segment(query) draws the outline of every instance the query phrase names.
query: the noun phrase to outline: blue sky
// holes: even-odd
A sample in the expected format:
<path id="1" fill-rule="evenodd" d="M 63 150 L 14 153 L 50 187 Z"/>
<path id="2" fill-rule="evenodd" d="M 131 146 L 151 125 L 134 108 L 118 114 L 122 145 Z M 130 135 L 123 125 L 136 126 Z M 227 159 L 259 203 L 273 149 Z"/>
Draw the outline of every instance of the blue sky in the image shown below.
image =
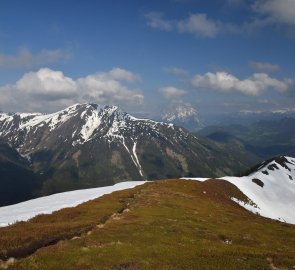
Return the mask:
<path id="1" fill-rule="evenodd" d="M 190 0 L 142 1 L 25 1 L 2 0 L 0 14 L 0 109 L 6 111 L 53 111 L 78 102 L 94 102 L 104 104 L 115 104 L 130 112 L 158 112 L 172 104 L 189 103 L 203 114 L 209 113 L 287 109 L 295 107 L 295 50 L 295 0 L 218 0 L 212 1 Z"/>

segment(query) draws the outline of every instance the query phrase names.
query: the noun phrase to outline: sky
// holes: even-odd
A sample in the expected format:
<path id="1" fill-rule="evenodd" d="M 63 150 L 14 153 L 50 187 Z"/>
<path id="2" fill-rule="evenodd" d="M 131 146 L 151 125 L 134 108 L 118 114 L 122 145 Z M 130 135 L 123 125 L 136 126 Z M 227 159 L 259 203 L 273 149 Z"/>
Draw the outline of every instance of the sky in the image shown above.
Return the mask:
<path id="1" fill-rule="evenodd" d="M 32 112 L 52 112 L 76 103 L 92 103 L 117 105 L 127 112 L 138 114 L 158 114 L 167 108 L 182 104 L 189 104 L 202 114 L 247 111 L 269 111 L 295 108 L 295 0 L 190 0 L 134 1 L 130 0 L 96 1 L 89 0 L 81 1 L 68 0 L 34 1 L 1 0 L 0 13 L 0 110 L 5 111 Z"/>

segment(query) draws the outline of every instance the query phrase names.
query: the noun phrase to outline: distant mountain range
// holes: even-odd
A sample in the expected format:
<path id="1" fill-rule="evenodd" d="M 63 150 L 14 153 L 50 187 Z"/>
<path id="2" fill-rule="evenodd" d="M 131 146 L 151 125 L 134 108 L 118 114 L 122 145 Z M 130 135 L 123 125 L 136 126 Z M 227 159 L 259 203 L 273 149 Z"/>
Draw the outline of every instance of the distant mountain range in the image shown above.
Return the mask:
<path id="1" fill-rule="evenodd" d="M 163 112 L 160 118 L 161 120 L 165 122 L 170 123 L 184 127 L 189 130 L 194 131 L 198 130 L 204 126 L 197 110 L 188 103 L 180 103 L 178 104 L 173 104 L 167 109 Z"/>
<path id="2" fill-rule="evenodd" d="M 295 109 L 287 109 L 283 110 L 263 111 L 247 111 L 247 110 L 236 112 L 231 112 L 227 113 L 223 112 L 212 113 L 202 115 L 203 119 L 204 126 L 209 126 L 216 125 L 220 126 L 231 125 L 250 125 L 255 123 L 259 121 L 267 121 L 280 120 L 284 118 L 295 118 Z"/>
<path id="3" fill-rule="evenodd" d="M 35 196 L 46 195 L 69 190 L 109 185 L 122 181 L 154 179 L 193 176 L 199 177 L 203 176 L 218 177 L 226 175 L 232 175 L 238 171 L 243 171 L 251 165 L 256 163 L 257 159 L 246 151 L 241 151 L 241 145 L 233 145 L 234 150 L 230 151 L 221 144 L 193 134 L 184 129 L 174 125 L 145 119 L 138 119 L 124 112 L 114 106 L 101 107 L 96 104 L 76 104 L 58 112 L 50 114 L 30 113 L 0 113 L 0 140 L 11 150 L 2 153 L 6 160 L 12 160 L 6 156 L 8 152 L 14 156 L 14 160 L 22 160 L 21 164 L 13 160 L 13 166 L 17 166 L 20 171 L 24 169 L 29 173 L 35 173 L 31 184 L 27 196 Z M 20 201 L 24 199 L 14 194 L 15 188 L 3 188 L 2 177 L 0 183 L 0 205 Z M 2 194 L 6 193 L 10 200 L 3 199 Z M 20 178 L 24 183 L 26 178 Z"/>
<path id="4" fill-rule="evenodd" d="M 244 125 L 234 124 L 230 125 L 208 126 L 198 132 L 199 135 L 207 137 L 207 138 L 220 143 L 226 143 L 230 140 L 235 140 L 240 142 L 248 152 L 250 152 L 264 159 L 279 155 L 284 155 L 295 156 L 295 118 L 291 117 L 284 117 L 279 119 L 261 120 L 248 125 Z"/>
<path id="5" fill-rule="evenodd" d="M 295 109 L 288 108 L 279 110 L 267 111 L 254 111 L 246 110 L 235 112 L 221 112 L 215 111 L 211 113 L 209 112 L 205 113 L 201 113 L 193 106 L 189 103 L 179 102 L 173 102 L 170 106 L 163 110 L 161 114 L 157 115 L 152 115 L 151 118 L 161 121 L 174 124 L 185 128 L 193 132 L 199 131 L 206 127 L 217 126 L 227 126 L 236 125 L 245 126 L 252 125 L 258 122 L 271 121 L 279 121 L 286 118 L 291 118 L 295 119 Z"/>

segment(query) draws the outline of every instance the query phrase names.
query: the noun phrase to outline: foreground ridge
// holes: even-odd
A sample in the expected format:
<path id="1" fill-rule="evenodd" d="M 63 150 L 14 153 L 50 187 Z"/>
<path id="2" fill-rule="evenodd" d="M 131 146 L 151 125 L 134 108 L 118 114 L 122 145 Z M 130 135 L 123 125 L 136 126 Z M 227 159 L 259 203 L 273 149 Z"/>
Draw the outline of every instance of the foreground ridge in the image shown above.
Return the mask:
<path id="1" fill-rule="evenodd" d="M 239 204 L 249 210 L 260 215 L 289 223 L 295 224 L 295 214 L 294 210 L 295 200 L 295 157 L 279 156 L 263 162 L 249 170 L 246 176 L 240 177 L 230 177 L 228 176 L 220 178 L 233 184 L 237 187 L 249 198 L 249 202 L 244 202 L 233 199 Z M 195 180 L 203 181 L 209 178 L 195 178 Z"/>
<path id="2" fill-rule="evenodd" d="M 177 180 L 165 180 L 145 184 L 132 189 L 116 192 L 83 204 L 75 208 L 64 209 L 50 215 L 42 215 L 29 221 L 0 229 L 0 251 L 3 260 L 12 262 L 10 269 L 76 269 L 97 269 L 97 265 L 103 269 L 244 269 L 269 269 L 273 267 L 287 269 L 291 269 L 295 263 L 294 257 L 295 231 L 294 226 L 264 218 L 253 214 L 232 201 L 233 197 L 243 202 L 248 198 L 233 185 L 226 181 L 216 180 L 209 180 L 204 182 Z M 25 252 L 35 246 L 34 254 Z M 49 246 L 48 241 L 53 239 L 58 240 Z M 24 258 L 16 261 L 12 257 Z M 20 230 L 27 233 L 19 234 Z"/>

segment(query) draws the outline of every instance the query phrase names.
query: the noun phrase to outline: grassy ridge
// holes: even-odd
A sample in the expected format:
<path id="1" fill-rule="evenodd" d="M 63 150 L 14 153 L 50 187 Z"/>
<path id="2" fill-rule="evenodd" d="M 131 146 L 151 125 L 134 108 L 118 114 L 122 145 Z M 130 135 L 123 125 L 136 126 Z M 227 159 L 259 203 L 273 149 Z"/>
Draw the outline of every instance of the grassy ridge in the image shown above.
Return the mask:
<path id="1" fill-rule="evenodd" d="M 71 237 L 79 235 L 92 229 L 99 223 L 103 223 L 114 213 L 123 211 L 122 210 L 131 198 L 139 187 L 131 190 L 125 190 L 120 192 L 116 192 L 88 202 L 80 205 L 78 207 L 68 208 L 57 211 L 50 215 L 46 214 L 40 215 L 27 222 L 18 222 L 15 224 L 8 227 L 0 228 L 0 259 L 4 260 L 10 257 L 24 257 L 32 253 L 42 247 L 53 244 L 61 240 L 70 239 Z"/>
<path id="2" fill-rule="evenodd" d="M 1 250 L 6 249 L 10 250 L 9 240 L 12 236 L 15 247 L 18 238 L 21 239 L 19 246 L 34 240 L 29 238 L 30 233 L 33 239 L 35 233 L 39 234 L 35 229 L 36 224 L 50 226 L 52 231 L 48 235 L 58 235 L 58 230 L 67 238 L 75 234 L 80 235 L 81 229 L 86 231 L 81 236 L 71 240 L 61 241 L 54 245 L 39 249 L 36 253 L 28 257 L 17 261 L 11 268 L 16 269 L 158 269 L 292 269 L 295 264 L 295 226 L 282 223 L 268 219 L 252 214 L 229 199 L 233 196 L 241 200 L 247 199 L 239 190 L 229 183 L 224 181 L 209 180 L 203 183 L 194 181 L 174 180 L 149 183 L 131 190 L 115 193 L 71 209 L 62 210 L 52 215 L 41 216 L 28 223 L 19 224 L 6 228 L 0 229 L 0 236 Z M 45 231 L 40 237 L 47 237 Z M 26 239 L 22 235 L 25 231 Z"/>

